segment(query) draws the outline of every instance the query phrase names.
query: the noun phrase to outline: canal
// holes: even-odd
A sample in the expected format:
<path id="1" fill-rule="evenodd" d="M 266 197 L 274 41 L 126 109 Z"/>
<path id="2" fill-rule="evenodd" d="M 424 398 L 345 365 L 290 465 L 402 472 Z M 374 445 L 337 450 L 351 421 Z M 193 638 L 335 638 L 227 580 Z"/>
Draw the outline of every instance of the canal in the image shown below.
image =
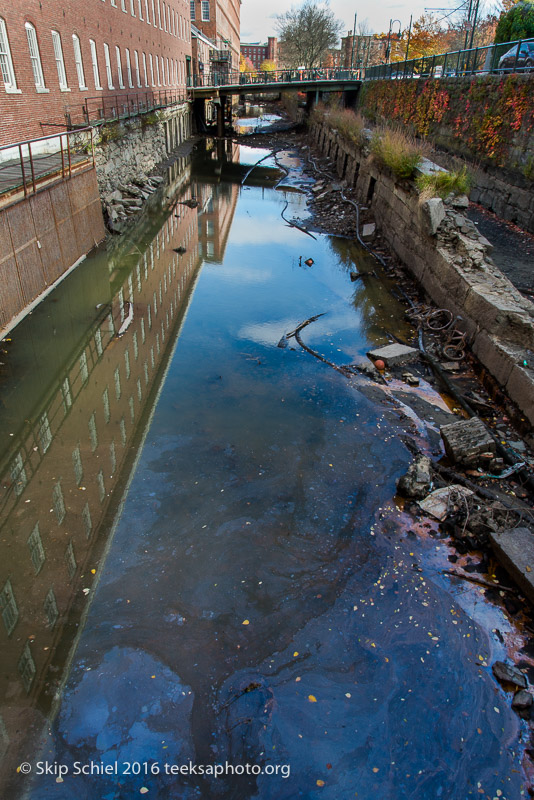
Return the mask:
<path id="1" fill-rule="evenodd" d="M 2 592 L 0 745 L 3 798 L 118 800 L 135 797 L 196 799 L 375 798 L 518 798 L 523 794 L 521 723 L 491 675 L 491 663 L 519 641 L 503 612 L 487 603 L 479 587 L 453 587 L 442 571 L 451 551 L 432 522 L 415 523 L 394 501 L 396 481 L 412 460 L 404 438 L 411 435 L 428 454 L 439 450 L 436 425 L 410 410 L 409 394 L 395 395 L 355 372 L 351 377 L 314 358 L 287 335 L 306 319 L 323 314 L 301 332 L 303 341 L 337 367 L 362 362 L 371 346 L 387 342 L 386 331 L 409 337 L 403 313 L 383 275 L 352 283 L 349 274 L 370 262 L 351 240 L 304 232 L 285 220 L 306 222 L 305 195 L 296 189 L 305 181 L 294 152 L 279 153 L 289 177 L 270 158 L 246 174 L 268 151 L 204 140 L 190 158 L 175 162 L 155 202 L 133 231 L 87 258 L 2 344 L 2 470 L 0 587 Z M 439 415 L 448 413 L 442 399 L 425 386 L 419 392 Z"/>

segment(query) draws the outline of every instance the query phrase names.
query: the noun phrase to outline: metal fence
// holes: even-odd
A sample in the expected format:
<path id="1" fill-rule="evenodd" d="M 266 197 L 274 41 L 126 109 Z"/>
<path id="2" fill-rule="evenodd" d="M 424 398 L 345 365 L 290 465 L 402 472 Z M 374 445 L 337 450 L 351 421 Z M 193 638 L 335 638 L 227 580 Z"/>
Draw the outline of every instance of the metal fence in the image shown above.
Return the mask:
<path id="1" fill-rule="evenodd" d="M 187 101 L 187 94 L 185 90 L 164 90 L 148 90 L 143 92 L 127 93 L 121 93 L 107 96 L 103 95 L 86 98 L 82 110 L 81 122 L 85 126 L 96 123 L 101 123 L 122 120 L 162 109 L 166 107 L 180 104 Z M 69 127 L 76 125 L 78 121 L 71 112 L 67 121 Z"/>
<path id="2" fill-rule="evenodd" d="M 206 74 L 190 76 L 189 84 L 190 88 L 210 88 L 214 87 L 243 85 L 243 86 L 285 83 L 299 83 L 323 81 L 350 80 L 358 80 L 360 71 L 355 69 L 331 68 L 314 68 L 310 69 L 287 69 L 265 72 L 212 71 Z"/>
<path id="3" fill-rule="evenodd" d="M 530 39 L 449 52 L 426 57 L 400 61 L 368 67 L 361 71 L 362 80 L 440 77 L 448 77 L 527 72 L 534 72 L 534 39 Z"/>
<path id="4" fill-rule="evenodd" d="M 59 181 L 67 179 L 73 174 L 92 168 L 94 164 L 93 128 L 87 128 L 55 134 L 0 147 L 0 206 L 5 206 L 36 193 L 41 189 Z"/>

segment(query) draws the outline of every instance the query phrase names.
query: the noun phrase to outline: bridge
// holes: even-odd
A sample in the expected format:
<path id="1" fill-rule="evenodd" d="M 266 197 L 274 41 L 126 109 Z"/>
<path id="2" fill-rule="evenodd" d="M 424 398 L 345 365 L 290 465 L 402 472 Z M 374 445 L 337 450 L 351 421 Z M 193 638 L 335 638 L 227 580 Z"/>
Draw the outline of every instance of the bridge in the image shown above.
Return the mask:
<path id="1" fill-rule="evenodd" d="M 291 91 L 298 91 L 306 94 L 308 110 L 326 94 L 334 92 L 343 94 L 343 104 L 348 107 L 355 104 L 361 82 L 360 70 L 333 68 L 316 68 L 312 69 L 288 69 L 269 72 L 241 73 L 237 72 L 223 73 L 213 72 L 206 76 L 194 74 L 190 88 L 195 116 L 201 129 L 205 124 L 205 101 L 209 99 L 217 106 L 217 134 L 223 136 L 224 122 L 228 98 L 234 95 L 249 94 L 270 94 Z"/>

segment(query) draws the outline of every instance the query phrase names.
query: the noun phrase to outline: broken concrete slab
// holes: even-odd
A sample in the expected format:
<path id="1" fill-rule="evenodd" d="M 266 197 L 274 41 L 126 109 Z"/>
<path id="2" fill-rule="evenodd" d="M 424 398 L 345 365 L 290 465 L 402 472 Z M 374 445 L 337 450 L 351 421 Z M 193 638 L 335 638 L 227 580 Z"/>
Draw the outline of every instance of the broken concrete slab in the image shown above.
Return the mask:
<path id="1" fill-rule="evenodd" d="M 440 521 L 444 521 L 448 516 L 458 510 L 460 502 L 465 503 L 465 499 L 474 494 L 471 490 L 457 484 L 452 485 L 435 490 L 425 498 L 417 502 L 422 510 L 434 517 Z"/>
<path id="2" fill-rule="evenodd" d="M 526 677 L 516 666 L 507 664 L 501 661 L 496 661 L 492 666 L 492 671 L 497 680 L 501 683 L 506 684 L 512 684 L 522 689 L 526 689 L 528 684 Z"/>
<path id="3" fill-rule="evenodd" d="M 368 223 L 363 225 L 361 232 L 360 237 L 363 241 L 369 241 L 373 239 L 375 235 L 376 231 L 376 225 L 373 223 Z"/>
<path id="4" fill-rule="evenodd" d="M 469 466 L 475 465 L 483 454 L 488 453 L 495 455 L 496 451 L 495 441 L 482 421 L 477 416 L 473 418 L 452 423 L 441 427 L 440 431 L 445 447 L 446 453 L 453 463 Z"/>
<path id="5" fill-rule="evenodd" d="M 430 198 L 423 203 L 421 207 L 423 218 L 427 233 L 432 236 L 436 235 L 438 228 L 446 216 L 443 201 L 439 198 Z"/>
<path id="6" fill-rule="evenodd" d="M 489 532 L 489 538 L 496 556 L 499 561 L 518 585 L 525 596 L 534 604 L 534 535 L 526 526 L 499 532 Z"/>
<path id="7" fill-rule="evenodd" d="M 418 358 L 420 354 L 418 349 L 397 343 L 394 343 L 368 352 L 367 355 L 372 361 L 383 360 L 387 368 L 396 365 L 400 365 L 413 362 Z"/>
<path id="8" fill-rule="evenodd" d="M 419 455 L 408 469 L 406 474 L 399 479 L 397 483 L 397 490 L 400 495 L 417 498 L 422 498 L 426 496 L 430 488 L 431 482 L 430 468 L 431 462 L 427 456 Z"/>

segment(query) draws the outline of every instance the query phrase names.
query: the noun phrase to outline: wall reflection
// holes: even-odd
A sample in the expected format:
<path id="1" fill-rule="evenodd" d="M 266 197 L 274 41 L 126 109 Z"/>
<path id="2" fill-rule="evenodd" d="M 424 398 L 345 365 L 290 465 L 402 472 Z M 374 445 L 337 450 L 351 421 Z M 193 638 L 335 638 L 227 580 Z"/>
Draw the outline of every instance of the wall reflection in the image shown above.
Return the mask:
<path id="1" fill-rule="evenodd" d="M 0 465 L 0 633 L 2 670 L 0 676 L 0 797 L 16 775 L 16 767 L 22 760 L 35 761 L 35 743 L 44 723 L 53 713 L 68 671 L 69 657 L 83 623 L 93 581 L 105 553 L 115 513 L 125 489 L 173 349 L 202 260 L 222 261 L 239 189 L 190 182 L 190 162 L 182 158 L 171 166 L 156 230 L 149 236 L 146 224 L 140 238 L 125 237 L 107 250 L 104 268 L 94 270 L 86 296 L 69 308 L 64 292 L 61 307 L 54 308 L 53 336 L 59 329 L 58 347 L 50 347 L 50 336 L 34 336 L 30 320 L 17 328 L 12 336 L 28 337 L 26 352 L 34 355 L 17 361 L 15 351 L 0 378 L 4 450 Z M 95 298 L 107 298 L 95 314 Z"/>

